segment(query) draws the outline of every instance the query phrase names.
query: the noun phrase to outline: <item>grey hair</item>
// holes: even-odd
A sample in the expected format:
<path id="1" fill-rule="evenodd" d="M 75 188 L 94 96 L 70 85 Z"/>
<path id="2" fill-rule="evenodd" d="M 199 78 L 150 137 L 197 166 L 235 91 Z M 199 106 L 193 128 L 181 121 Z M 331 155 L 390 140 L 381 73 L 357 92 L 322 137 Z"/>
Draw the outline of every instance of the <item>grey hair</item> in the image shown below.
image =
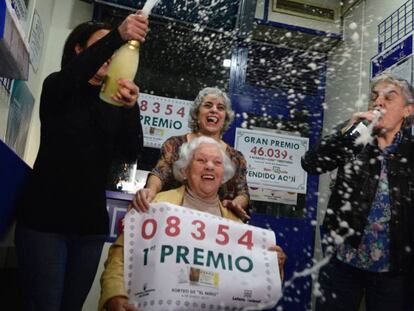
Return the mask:
<path id="1" fill-rule="evenodd" d="M 388 73 L 384 73 L 375 77 L 371 80 L 370 89 L 371 93 L 377 85 L 383 82 L 386 82 L 400 87 L 403 93 L 406 105 L 413 104 L 414 104 L 414 88 L 407 80 L 400 78 Z"/>
<path id="2" fill-rule="evenodd" d="M 203 101 L 206 96 L 220 97 L 223 98 L 226 112 L 226 115 L 223 127 L 221 130 L 221 133 L 225 132 L 233 121 L 234 119 L 234 112 L 232 109 L 231 102 L 227 94 L 218 88 L 214 87 L 206 87 L 199 92 L 192 105 L 190 109 L 189 126 L 191 128 L 192 132 L 196 133 L 200 131 L 198 120 L 199 109 Z"/>
<path id="3" fill-rule="evenodd" d="M 185 143 L 180 147 L 179 156 L 178 160 L 173 163 L 173 173 L 175 178 L 180 182 L 184 182 L 184 177 L 183 172 L 185 171 L 192 160 L 195 152 L 202 144 L 208 144 L 216 146 L 222 156 L 224 169 L 222 184 L 226 183 L 229 180 L 234 176 L 235 172 L 235 165 L 226 153 L 221 144 L 212 138 L 204 136 L 200 136 L 193 139 L 189 142 Z"/>

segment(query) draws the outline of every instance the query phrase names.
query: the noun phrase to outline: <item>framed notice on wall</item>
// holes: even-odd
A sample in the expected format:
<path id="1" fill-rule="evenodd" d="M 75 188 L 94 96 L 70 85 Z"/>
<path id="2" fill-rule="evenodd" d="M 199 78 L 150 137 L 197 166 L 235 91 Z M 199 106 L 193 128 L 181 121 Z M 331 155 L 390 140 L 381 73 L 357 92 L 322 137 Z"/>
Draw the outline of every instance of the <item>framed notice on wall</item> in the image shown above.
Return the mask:
<path id="1" fill-rule="evenodd" d="M 40 16 L 36 10 L 34 10 L 31 29 L 29 38 L 30 58 L 30 62 L 32 65 L 34 72 L 37 73 L 39 67 L 44 40 L 44 32 Z"/>
<path id="2" fill-rule="evenodd" d="M 247 162 L 247 182 L 249 187 L 262 188 L 301 193 L 306 193 L 307 173 L 301 168 L 301 157 L 308 149 L 309 139 L 303 137 L 260 131 L 236 128 L 235 148 L 242 152 Z"/>
<path id="3" fill-rule="evenodd" d="M 160 148 L 166 139 L 172 136 L 176 136 L 185 134 L 191 131 L 188 126 L 189 112 L 192 102 L 190 101 L 157 96 L 141 93 L 138 102 L 140 109 L 141 117 L 141 123 L 144 134 L 144 147 Z"/>

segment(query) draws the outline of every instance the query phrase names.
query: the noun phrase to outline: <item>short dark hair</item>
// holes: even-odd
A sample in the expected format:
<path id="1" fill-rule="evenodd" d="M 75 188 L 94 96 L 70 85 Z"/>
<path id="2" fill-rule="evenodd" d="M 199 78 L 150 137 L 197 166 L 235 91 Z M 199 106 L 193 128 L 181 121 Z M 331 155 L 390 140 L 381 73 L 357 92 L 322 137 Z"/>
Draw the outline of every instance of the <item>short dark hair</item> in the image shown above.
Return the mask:
<path id="1" fill-rule="evenodd" d="M 112 30 L 112 26 L 106 23 L 93 21 L 91 21 L 82 23 L 75 27 L 69 35 L 65 42 L 63 53 L 61 61 L 61 66 L 62 68 L 66 65 L 77 55 L 75 51 L 75 47 L 79 44 L 80 47 L 85 48 L 88 40 L 96 31 L 103 29 Z"/>

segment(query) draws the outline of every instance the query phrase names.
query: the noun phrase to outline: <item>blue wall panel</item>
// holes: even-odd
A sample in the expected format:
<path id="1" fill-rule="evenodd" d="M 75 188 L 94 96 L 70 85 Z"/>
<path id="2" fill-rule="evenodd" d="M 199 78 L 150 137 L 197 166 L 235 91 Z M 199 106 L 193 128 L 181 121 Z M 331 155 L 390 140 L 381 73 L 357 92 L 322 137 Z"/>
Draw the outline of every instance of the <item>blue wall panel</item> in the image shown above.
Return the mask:
<path id="1" fill-rule="evenodd" d="M 14 219 L 14 214 L 15 204 L 26 177 L 30 170 L 29 166 L 16 155 L 4 142 L 0 140 L 0 217 L 0 238 L 3 236 Z"/>
<path id="2" fill-rule="evenodd" d="M 317 208 L 318 176 L 308 176 L 306 207 L 302 218 L 292 218 L 253 213 L 250 224 L 274 230 L 276 235 L 277 244 L 281 246 L 287 255 L 285 271 L 285 281 L 291 284 L 284 289 L 283 297 L 277 307 L 282 307 L 284 311 L 303 311 L 311 309 L 311 297 L 312 281 L 310 276 L 297 278 L 293 280 L 294 272 L 300 272 L 313 266 L 313 262 L 315 231 L 315 224 Z M 244 121 L 243 114 L 261 116 L 265 110 L 268 116 L 278 117 L 287 122 L 291 119 L 291 112 L 292 106 L 287 94 L 281 90 L 260 88 L 245 84 L 241 87 L 233 89 L 231 96 L 233 107 L 237 115 L 235 121 L 224 136 L 224 140 L 233 145 L 236 128 L 241 126 Z M 326 70 L 322 70 L 319 79 L 321 83 L 317 96 L 305 96 L 300 104 L 302 108 L 308 111 L 307 120 L 309 128 L 309 138 L 311 147 L 319 140 L 323 122 L 323 106 L 325 90 L 325 76 Z M 240 81 L 230 81 L 231 85 L 241 85 Z M 242 79 L 241 75 L 234 75 L 238 79 Z"/>

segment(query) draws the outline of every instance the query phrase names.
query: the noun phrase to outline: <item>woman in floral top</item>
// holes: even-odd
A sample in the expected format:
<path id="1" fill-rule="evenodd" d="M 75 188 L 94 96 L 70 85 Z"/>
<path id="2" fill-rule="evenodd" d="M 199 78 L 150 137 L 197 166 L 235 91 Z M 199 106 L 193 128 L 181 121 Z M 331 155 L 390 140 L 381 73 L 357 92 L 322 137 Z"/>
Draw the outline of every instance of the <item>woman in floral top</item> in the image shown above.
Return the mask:
<path id="1" fill-rule="evenodd" d="M 221 139 L 222 135 L 228 128 L 234 117 L 234 113 L 231 109 L 231 102 L 227 95 L 218 88 L 205 88 L 200 91 L 193 104 L 190 110 L 189 126 L 193 131 L 185 135 L 172 137 L 165 141 L 161 149 L 161 157 L 148 178 L 146 187 L 138 191 L 133 200 L 133 204 L 135 208 L 141 211 L 145 211 L 149 209 L 149 204 L 158 192 L 174 188 L 180 184 L 175 180 L 172 170 L 172 163 L 178 159 L 180 146 L 185 143 L 199 136 L 206 136 L 214 138 L 222 144 L 225 148 L 227 153 L 237 168 L 235 176 L 230 180 L 221 186 L 219 193 L 220 198 L 224 206 L 232 210 L 236 213 L 243 219 L 248 219 L 249 217 L 246 211 L 249 201 L 248 189 L 246 179 L 246 161 L 242 153 L 234 149 L 228 145 Z"/>

